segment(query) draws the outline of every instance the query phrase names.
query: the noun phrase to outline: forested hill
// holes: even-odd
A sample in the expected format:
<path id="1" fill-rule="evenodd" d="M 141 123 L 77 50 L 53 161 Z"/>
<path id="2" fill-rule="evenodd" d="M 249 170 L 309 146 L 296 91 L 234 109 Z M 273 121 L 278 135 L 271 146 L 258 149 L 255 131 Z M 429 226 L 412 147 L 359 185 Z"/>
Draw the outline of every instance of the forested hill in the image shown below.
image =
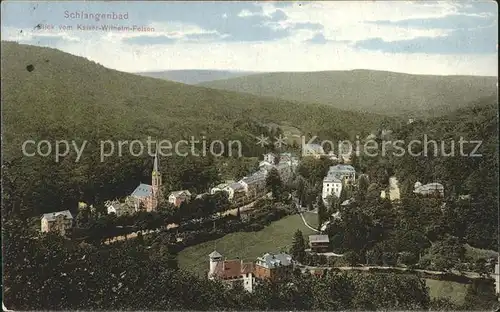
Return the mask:
<path id="1" fill-rule="evenodd" d="M 110 157 L 104 162 L 99 162 L 99 140 L 144 140 L 149 136 L 174 142 L 181 138 L 185 139 L 206 137 L 207 141 L 237 139 L 242 142 L 244 156 L 256 156 L 266 151 L 255 144 L 255 136 L 265 133 L 264 123 L 291 124 L 306 133 L 326 132 L 344 135 L 367 132 L 377 127 L 384 118 L 378 115 L 357 113 L 339 110 L 323 105 L 311 105 L 276 99 L 264 99 L 252 95 L 216 90 L 140 76 L 109 69 L 86 59 L 52 49 L 7 42 L 2 42 L 1 60 L 2 68 L 2 151 L 5 162 L 3 170 L 4 192 L 18 207 L 39 212 L 60 210 L 75 206 L 78 200 L 101 201 L 127 194 L 140 182 L 150 180 L 151 157 L 131 157 L 126 145 L 123 157 Z M 166 184 L 170 178 L 172 187 L 192 187 L 193 177 L 200 177 L 199 188 L 215 183 L 212 171 L 209 178 L 203 168 L 214 168 L 213 159 L 207 158 L 192 160 L 172 158 L 162 161 Z M 75 151 L 56 163 L 53 154 L 49 157 L 22 157 L 21 144 L 26 140 L 43 140 L 49 140 L 54 144 L 56 140 L 74 140 L 80 147 L 85 139 L 89 142 L 80 161 L 75 163 Z"/>
<path id="2" fill-rule="evenodd" d="M 291 72 L 265 73 L 203 83 L 201 85 L 224 90 L 229 90 L 248 93 L 263 96 L 270 96 L 284 99 L 327 104 L 337 108 L 394 115 L 426 117 L 449 113 L 454 110 L 465 106 L 470 102 L 476 100 L 481 97 L 496 94 L 497 77 L 463 76 L 447 76 L 415 75 L 391 72 L 368 70 L 353 70 L 349 71 Z"/>
<path id="3" fill-rule="evenodd" d="M 394 157 L 400 177 L 403 181 L 412 181 L 406 186 L 410 188 L 415 181 L 428 182 L 438 181 L 444 184 L 448 193 L 456 197 L 461 194 L 470 194 L 477 198 L 498 195 L 498 99 L 494 97 L 486 97 L 472 103 L 468 107 L 456 111 L 446 116 L 434 118 L 428 121 L 418 121 L 404 127 L 396 134 L 397 138 L 409 142 L 413 140 L 419 140 L 423 142 L 426 135 L 428 141 L 433 140 L 437 141 L 438 154 L 434 157 L 434 145 L 429 142 L 427 157 L 423 154 L 419 157 L 412 156 L 406 153 L 405 157 Z M 413 147 L 414 154 L 423 151 L 423 144 Z M 460 138 L 467 142 L 460 148 Z M 446 156 L 452 152 L 454 146 L 454 155 Z M 440 146 L 444 145 L 444 151 Z"/>
<path id="4" fill-rule="evenodd" d="M 445 196 L 459 201 L 445 206 L 445 211 L 450 214 L 448 223 L 443 226 L 452 230 L 455 236 L 462 238 L 470 244 L 476 247 L 498 250 L 498 220 L 499 174 L 498 99 L 494 97 L 487 97 L 479 100 L 468 107 L 453 113 L 446 117 L 435 118 L 427 122 L 415 122 L 398 133 L 398 138 L 408 142 L 412 140 L 423 140 L 423 136 L 427 134 L 428 140 L 436 140 L 439 150 L 444 143 L 444 156 L 441 151 L 435 156 L 432 142 L 428 144 L 428 156 L 415 157 L 407 154 L 403 157 L 394 157 L 395 172 L 402 184 L 402 192 L 408 194 L 413 190 L 413 185 L 417 180 L 423 183 L 438 182 L 445 186 Z M 422 151 L 422 147 L 417 146 L 412 150 L 416 153 Z M 458 200 L 462 196 L 470 195 L 467 200 Z M 460 146 L 460 137 L 464 141 L 462 150 Z M 452 146 L 454 146 L 454 155 L 445 156 L 452 153 Z"/>

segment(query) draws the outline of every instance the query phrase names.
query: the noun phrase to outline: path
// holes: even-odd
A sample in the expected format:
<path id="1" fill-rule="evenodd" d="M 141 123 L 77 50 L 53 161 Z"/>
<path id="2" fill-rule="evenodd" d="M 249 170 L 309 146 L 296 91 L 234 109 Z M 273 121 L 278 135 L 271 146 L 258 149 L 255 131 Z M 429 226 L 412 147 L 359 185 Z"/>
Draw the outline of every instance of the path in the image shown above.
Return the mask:
<path id="1" fill-rule="evenodd" d="M 246 211 L 252 210 L 254 205 L 257 201 L 266 197 L 269 197 L 271 193 L 267 193 L 267 194 L 245 205 L 239 207 L 240 211 L 240 213 L 242 213 Z M 230 214 L 235 215 L 237 215 L 238 208 L 234 208 L 226 211 L 223 214 L 222 212 L 222 216 L 226 216 Z"/>
<path id="2" fill-rule="evenodd" d="M 351 267 L 353 266 L 335 267 L 325 266 L 321 267 L 304 265 L 300 265 L 298 266 L 306 270 L 314 270 L 335 269 L 339 269 L 345 271 L 351 270 L 366 271 L 373 268 L 376 269 L 383 269 L 387 270 L 394 269 L 404 271 L 409 271 L 409 269 L 402 267 L 380 266 L 365 266 Z M 481 276 L 478 273 L 472 272 L 461 272 L 454 270 L 449 271 L 451 272 L 436 271 L 421 269 L 415 269 L 411 271 L 413 271 L 430 274 L 436 275 L 440 275 L 452 273 L 452 274 L 465 276 L 471 278 L 477 278 Z"/>
<path id="3" fill-rule="evenodd" d="M 314 228 L 307 223 L 304 217 L 302 212 L 299 212 L 300 215 L 302 219 L 305 226 L 314 231 L 318 233 L 320 232 L 320 231 Z"/>
<path id="4" fill-rule="evenodd" d="M 305 226 L 310 229 L 314 231 L 315 232 L 319 233 L 320 231 L 313 227 L 308 224 L 303 215 L 303 210 L 299 203 L 297 199 L 295 199 L 295 204 L 296 208 L 300 215 Z"/>
<path id="5" fill-rule="evenodd" d="M 136 238 L 139 232 L 141 231 L 137 231 L 126 235 L 126 236 L 122 235 L 111 238 L 105 240 L 105 244 L 108 244 L 120 241 Z M 248 211 L 253 209 L 253 205 L 260 199 L 270 196 L 271 192 L 243 206 L 239 207 L 241 213 Z M 237 215 L 238 208 L 233 208 L 235 209 L 228 210 L 221 214 L 222 216 L 226 216 L 230 214 Z M 161 229 L 155 229 L 151 230 L 145 230 L 141 232 L 144 235 L 149 234 L 154 232 L 158 233 Z M 167 225 L 167 229 L 176 228 L 179 226 L 173 223 Z"/>

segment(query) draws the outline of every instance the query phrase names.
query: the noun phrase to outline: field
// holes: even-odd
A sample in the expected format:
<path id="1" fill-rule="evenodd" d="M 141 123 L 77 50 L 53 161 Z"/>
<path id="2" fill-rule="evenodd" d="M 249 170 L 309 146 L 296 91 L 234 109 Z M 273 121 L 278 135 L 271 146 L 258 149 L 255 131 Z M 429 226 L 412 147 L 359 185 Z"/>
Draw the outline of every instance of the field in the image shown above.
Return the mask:
<path id="1" fill-rule="evenodd" d="M 318 215 L 317 213 L 309 212 L 304 212 L 303 214 L 304 218 L 308 224 L 312 227 L 317 228 L 318 226 Z"/>
<path id="2" fill-rule="evenodd" d="M 180 252 L 178 256 L 179 266 L 184 269 L 200 274 L 208 270 L 208 255 L 215 249 L 229 260 L 238 257 L 244 260 L 252 261 L 267 252 L 271 252 L 288 251 L 293 240 L 293 235 L 297 228 L 301 230 L 307 240 L 308 235 L 314 234 L 314 232 L 306 227 L 301 219 L 300 215 L 296 214 L 284 218 L 271 224 L 260 231 L 256 232 L 242 232 L 232 233 L 216 240 L 189 247 Z"/>
<path id="3" fill-rule="evenodd" d="M 455 282 L 434 280 L 432 279 L 426 279 L 426 283 L 429 288 L 429 293 L 431 298 L 440 298 L 447 297 L 453 302 L 460 305 L 464 303 L 464 300 L 468 285 Z"/>
<path id="4" fill-rule="evenodd" d="M 216 240 L 189 247 L 180 252 L 178 256 L 179 266 L 184 269 L 188 270 L 201 276 L 208 270 L 208 255 L 215 249 L 228 259 L 232 259 L 239 258 L 245 261 L 253 261 L 259 256 L 267 252 L 271 252 L 288 251 L 293 239 L 293 234 L 297 229 L 301 230 L 307 242 L 307 236 L 315 233 L 304 225 L 301 219 L 300 215 L 296 214 L 282 219 L 273 223 L 262 230 L 258 232 L 242 232 L 232 233 Z M 431 298 L 446 297 L 450 298 L 454 303 L 461 304 L 463 303 L 467 285 L 454 282 L 426 279 Z M 305 212 L 304 217 L 311 226 L 317 226 L 317 214 L 309 212 Z"/>

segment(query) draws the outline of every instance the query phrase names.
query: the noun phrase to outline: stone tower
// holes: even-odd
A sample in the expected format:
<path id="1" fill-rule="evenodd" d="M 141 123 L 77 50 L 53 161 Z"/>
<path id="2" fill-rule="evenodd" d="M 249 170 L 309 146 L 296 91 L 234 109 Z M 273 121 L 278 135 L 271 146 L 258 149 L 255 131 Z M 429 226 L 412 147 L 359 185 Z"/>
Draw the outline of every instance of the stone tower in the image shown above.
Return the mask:
<path id="1" fill-rule="evenodd" d="M 213 279 L 213 275 L 215 272 L 217 264 L 221 261 L 222 261 L 222 255 L 216 251 L 214 250 L 209 256 L 210 261 L 209 259 L 210 266 L 208 276 L 209 279 Z"/>

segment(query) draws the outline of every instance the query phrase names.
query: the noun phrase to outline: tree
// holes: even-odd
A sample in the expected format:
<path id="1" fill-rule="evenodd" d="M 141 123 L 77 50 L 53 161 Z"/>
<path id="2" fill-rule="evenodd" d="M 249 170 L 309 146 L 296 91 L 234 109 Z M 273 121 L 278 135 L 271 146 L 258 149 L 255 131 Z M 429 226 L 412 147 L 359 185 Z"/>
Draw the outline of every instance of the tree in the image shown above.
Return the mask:
<path id="1" fill-rule="evenodd" d="M 480 280 L 475 278 L 472 283 L 467 287 L 467 291 L 464 300 L 464 304 L 462 308 L 466 310 L 492 310 L 498 308 L 499 305 L 497 297 L 495 294 L 495 288 L 493 279 L 486 279 Z"/>
<path id="2" fill-rule="evenodd" d="M 436 242 L 429 250 L 429 256 L 434 265 L 438 270 L 442 270 L 446 271 L 452 268 L 457 264 L 464 258 L 465 254 L 465 248 L 456 237 L 451 236 L 447 236 L 444 240 Z"/>
<path id="3" fill-rule="evenodd" d="M 360 258 L 359 254 L 354 251 L 350 250 L 352 251 L 345 252 L 343 256 L 350 266 L 357 266 L 360 262 Z"/>
<path id="4" fill-rule="evenodd" d="M 290 252 L 293 258 L 294 259 L 300 263 L 303 263 L 305 259 L 306 254 L 305 251 L 305 247 L 306 247 L 304 238 L 302 232 L 298 229 L 294 234 L 294 236 L 292 246 Z"/>
<path id="5" fill-rule="evenodd" d="M 359 177 L 358 182 L 358 191 L 357 193 L 360 200 L 364 200 L 366 197 L 368 190 L 369 184 L 369 180 L 367 175 L 366 174 L 363 174 Z"/>
<path id="6" fill-rule="evenodd" d="M 327 208 L 328 212 L 330 215 L 340 210 L 340 205 L 341 203 L 339 198 L 333 194 L 328 196 L 327 196 L 326 200 L 327 204 Z"/>
<path id="7" fill-rule="evenodd" d="M 281 197 L 283 190 L 283 184 L 281 180 L 281 178 L 277 169 L 273 167 L 269 172 L 266 178 L 266 188 L 271 192 L 273 197 L 275 200 L 279 200 Z"/>
<path id="8" fill-rule="evenodd" d="M 328 212 L 321 196 L 318 197 L 317 206 L 318 224 L 318 228 L 320 229 L 322 225 L 328 218 Z"/>
<path id="9" fill-rule="evenodd" d="M 476 260 L 474 264 L 474 271 L 480 275 L 486 277 L 490 273 L 488 269 L 486 259 L 482 258 L 480 258 Z"/>

